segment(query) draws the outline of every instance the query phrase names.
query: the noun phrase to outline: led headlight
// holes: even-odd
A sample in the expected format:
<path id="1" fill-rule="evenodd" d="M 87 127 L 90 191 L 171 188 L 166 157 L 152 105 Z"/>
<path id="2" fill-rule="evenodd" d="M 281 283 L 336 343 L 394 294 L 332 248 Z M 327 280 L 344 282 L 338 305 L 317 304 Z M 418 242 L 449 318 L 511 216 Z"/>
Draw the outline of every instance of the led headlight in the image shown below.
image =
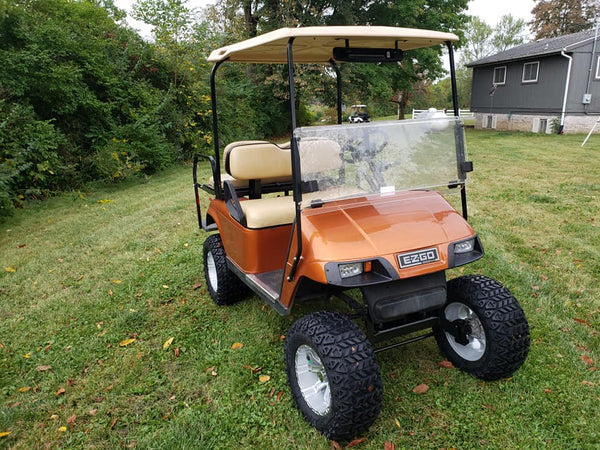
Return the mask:
<path id="1" fill-rule="evenodd" d="M 473 238 L 468 240 L 460 242 L 454 244 L 454 252 L 455 254 L 459 254 L 468 253 L 473 251 L 475 246 L 475 239 Z"/>
<path id="2" fill-rule="evenodd" d="M 338 266 L 341 279 L 352 277 L 361 274 L 363 271 L 363 262 L 358 262 L 357 263 L 339 264 Z"/>

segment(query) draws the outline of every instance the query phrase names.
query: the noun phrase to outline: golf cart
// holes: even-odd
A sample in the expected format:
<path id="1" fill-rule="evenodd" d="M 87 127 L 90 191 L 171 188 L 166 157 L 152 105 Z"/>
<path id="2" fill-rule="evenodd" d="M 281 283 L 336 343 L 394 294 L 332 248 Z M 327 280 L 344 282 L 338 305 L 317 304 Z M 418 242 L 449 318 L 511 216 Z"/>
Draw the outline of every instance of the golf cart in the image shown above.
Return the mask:
<path id="1" fill-rule="evenodd" d="M 211 78 L 214 149 L 211 180 L 201 184 L 197 178 L 198 157 L 194 161 L 194 185 L 199 226 L 210 234 L 203 244 L 204 272 L 209 294 L 217 305 L 229 305 L 255 293 L 281 315 L 289 314 L 297 303 L 328 299 L 333 308 L 304 315 L 292 325 L 285 338 L 285 364 L 292 396 L 306 420 L 329 439 L 347 440 L 368 428 L 377 419 L 382 403 L 382 382 L 376 353 L 434 336 L 442 353 L 458 368 L 485 381 L 508 377 L 524 363 L 529 347 L 529 325 L 517 300 L 499 282 L 481 275 L 468 275 L 446 280 L 446 270 L 476 261 L 484 255 L 481 241 L 467 221 L 466 181 L 473 164 L 466 160 L 463 126 L 459 119 L 452 42 L 458 39 L 454 34 L 434 31 L 376 26 L 284 28 L 213 51 L 207 60 L 215 63 Z M 338 64 L 348 62 L 399 64 L 406 50 L 446 44 L 449 53 L 455 117 L 431 117 L 413 120 L 373 122 L 360 125 L 342 124 L 341 74 Z M 221 152 L 217 117 L 216 74 L 224 62 L 287 64 L 289 76 L 292 140 L 287 146 L 254 139 L 226 144 Z M 337 125 L 296 127 L 294 64 L 329 64 L 338 79 Z M 456 211 L 442 194 L 457 192 L 463 214 Z M 212 196 L 205 215 L 201 213 L 199 188 Z M 345 308 L 353 313 L 343 314 L 337 311 Z"/>
<path id="2" fill-rule="evenodd" d="M 367 111 L 367 106 L 363 104 L 357 104 L 350 107 L 352 112 L 348 119 L 350 123 L 360 123 L 369 122 L 370 116 Z"/>

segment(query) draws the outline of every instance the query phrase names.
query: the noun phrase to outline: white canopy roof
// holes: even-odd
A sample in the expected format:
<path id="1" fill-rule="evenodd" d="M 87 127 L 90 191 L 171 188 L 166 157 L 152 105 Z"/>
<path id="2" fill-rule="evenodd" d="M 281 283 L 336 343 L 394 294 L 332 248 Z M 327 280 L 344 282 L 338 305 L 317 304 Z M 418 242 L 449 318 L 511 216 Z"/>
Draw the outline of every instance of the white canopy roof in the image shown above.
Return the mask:
<path id="1" fill-rule="evenodd" d="M 345 39 L 349 40 L 349 46 L 355 48 L 395 48 L 397 43 L 399 49 L 406 50 L 437 45 L 450 41 L 457 41 L 458 37 L 452 33 L 406 28 L 374 26 L 317 26 L 319 27 L 283 28 L 215 50 L 209 55 L 208 62 L 216 62 L 226 60 L 238 62 L 257 63 L 287 63 L 287 44 L 290 38 L 294 38 L 293 47 L 293 56 L 294 62 L 303 63 L 324 63 L 333 59 L 333 47 L 345 47 Z"/>

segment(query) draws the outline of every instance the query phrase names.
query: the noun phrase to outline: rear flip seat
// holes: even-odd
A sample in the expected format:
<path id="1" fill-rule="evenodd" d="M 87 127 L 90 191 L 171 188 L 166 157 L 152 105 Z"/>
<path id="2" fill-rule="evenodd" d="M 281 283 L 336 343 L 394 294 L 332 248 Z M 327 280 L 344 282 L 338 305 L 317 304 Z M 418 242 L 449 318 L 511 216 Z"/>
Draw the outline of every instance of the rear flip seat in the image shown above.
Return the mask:
<path id="1" fill-rule="evenodd" d="M 224 184 L 229 185 L 230 189 L 226 186 L 226 198 L 236 197 L 234 201 L 228 200 L 228 208 L 234 208 L 234 213 L 245 226 L 252 229 L 258 229 L 293 223 L 295 216 L 295 206 L 292 196 L 274 197 L 268 197 L 239 201 L 235 192 L 236 183 L 241 182 L 247 183 L 251 180 L 260 180 L 263 185 L 272 180 L 284 180 L 290 183 L 292 175 L 290 148 L 263 141 L 244 141 L 231 144 L 226 147 L 224 153 L 224 165 L 227 172 L 234 179 L 230 180 L 224 178 Z M 307 139 L 300 142 L 300 152 L 302 156 L 303 165 L 302 169 L 304 174 L 320 174 L 339 170 L 342 165 L 342 161 L 340 156 L 341 150 L 339 144 L 329 139 Z M 303 195 L 305 201 L 315 200 L 327 195 L 325 191 L 316 191 Z"/>
<path id="2" fill-rule="evenodd" d="M 238 141 L 228 144 L 225 148 L 223 154 L 223 166 L 226 167 L 229 154 L 233 148 L 240 146 L 256 144 L 269 144 L 269 142 L 255 140 L 257 141 Z M 228 173 L 221 174 L 221 182 L 230 181 L 236 189 L 243 189 L 249 187 L 249 180 L 235 178 Z M 265 178 L 261 180 L 263 185 L 274 183 L 291 183 L 291 174 L 288 176 L 270 178 Z M 212 176 L 208 180 L 208 185 L 214 189 L 214 180 Z M 289 149 L 289 143 L 286 144 L 278 145 L 282 150 Z"/>
<path id="3" fill-rule="evenodd" d="M 224 149 L 224 165 L 227 172 L 233 179 L 223 178 L 224 183 L 231 183 L 234 188 L 241 186 L 248 186 L 250 180 L 260 180 L 262 185 L 279 182 L 291 182 L 292 177 L 290 149 L 281 147 L 275 144 L 263 141 L 242 141 L 230 144 Z M 245 200 L 239 203 L 245 219 L 245 225 L 249 228 L 256 229 L 288 224 L 293 222 L 295 214 L 295 208 L 292 196 L 284 196 Z"/>

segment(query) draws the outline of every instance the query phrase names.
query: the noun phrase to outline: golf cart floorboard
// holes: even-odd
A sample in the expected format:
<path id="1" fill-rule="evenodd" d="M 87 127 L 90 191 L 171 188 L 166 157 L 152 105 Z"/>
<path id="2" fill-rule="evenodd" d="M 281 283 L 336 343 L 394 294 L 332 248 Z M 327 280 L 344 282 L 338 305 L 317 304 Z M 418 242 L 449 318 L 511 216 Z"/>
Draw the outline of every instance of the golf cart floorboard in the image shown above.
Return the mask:
<path id="1" fill-rule="evenodd" d="M 274 301 L 278 300 L 284 273 L 283 269 L 256 274 L 251 274 L 247 275 L 247 279 L 255 286 L 269 296 Z"/>

